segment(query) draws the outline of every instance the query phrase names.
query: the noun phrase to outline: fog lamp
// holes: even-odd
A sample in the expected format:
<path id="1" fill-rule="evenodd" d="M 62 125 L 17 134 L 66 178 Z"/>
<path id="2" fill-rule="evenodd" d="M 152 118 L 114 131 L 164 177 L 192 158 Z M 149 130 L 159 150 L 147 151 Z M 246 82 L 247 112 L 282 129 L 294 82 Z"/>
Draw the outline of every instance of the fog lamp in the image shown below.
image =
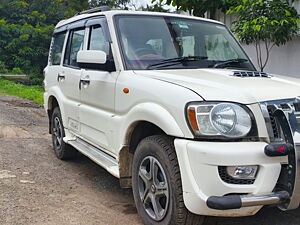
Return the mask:
<path id="1" fill-rule="evenodd" d="M 245 180 L 255 179 L 258 170 L 258 166 L 229 166 L 231 167 L 227 167 L 227 172 L 232 178 L 237 179 L 247 179 Z"/>

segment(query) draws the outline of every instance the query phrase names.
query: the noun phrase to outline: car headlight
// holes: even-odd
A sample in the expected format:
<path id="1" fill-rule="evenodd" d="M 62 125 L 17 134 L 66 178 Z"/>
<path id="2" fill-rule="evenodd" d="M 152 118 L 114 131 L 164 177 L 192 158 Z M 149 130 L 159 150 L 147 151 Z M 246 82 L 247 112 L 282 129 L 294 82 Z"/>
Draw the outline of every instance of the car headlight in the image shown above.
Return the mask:
<path id="1" fill-rule="evenodd" d="M 231 138 L 239 138 L 244 137 L 248 135 L 252 128 L 252 114 L 250 115 L 251 112 L 243 106 L 237 104 L 231 103 L 210 103 L 204 102 L 202 103 L 192 103 L 187 106 L 187 117 L 191 128 L 196 136 L 221 136 Z"/>

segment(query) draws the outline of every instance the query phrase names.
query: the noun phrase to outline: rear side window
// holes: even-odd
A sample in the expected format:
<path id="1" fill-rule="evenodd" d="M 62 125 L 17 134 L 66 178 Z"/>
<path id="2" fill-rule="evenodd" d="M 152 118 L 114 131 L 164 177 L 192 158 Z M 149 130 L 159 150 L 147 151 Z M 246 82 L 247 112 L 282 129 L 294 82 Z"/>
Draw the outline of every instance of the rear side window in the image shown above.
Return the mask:
<path id="1" fill-rule="evenodd" d="M 84 39 L 85 32 L 85 28 L 82 28 L 78 29 L 71 31 L 69 36 L 68 41 L 66 52 L 64 60 L 64 65 L 70 65 L 68 66 L 78 67 L 77 60 L 77 55 L 79 51 L 83 49 Z"/>
<path id="2" fill-rule="evenodd" d="M 50 64 L 53 65 L 60 65 L 64 43 L 66 33 L 58 33 L 60 34 L 55 34 L 53 38 L 54 38 L 53 43 L 51 48 L 50 59 Z"/>
<path id="3" fill-rule="evenodd" d="M 107 55 L 109 55 L 109 43 L 106 39 L 104 35 L 104 31 L 101 26 L 97 25 L 98 26 L 92 26 L 90 30 L 90 34 L 88 50 L 100 50 L 106 52 Z"/>

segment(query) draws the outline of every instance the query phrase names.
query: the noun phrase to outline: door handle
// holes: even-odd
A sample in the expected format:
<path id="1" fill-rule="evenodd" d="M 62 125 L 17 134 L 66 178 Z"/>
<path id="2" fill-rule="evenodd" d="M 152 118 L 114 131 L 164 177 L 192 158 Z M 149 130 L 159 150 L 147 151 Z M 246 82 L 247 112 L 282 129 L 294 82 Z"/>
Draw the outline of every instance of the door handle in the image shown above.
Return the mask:
<path id="1" fill-rule="evenodd" d="M 86 85 L 90 84 L 90 79 L 88 78 L 81 78 L 79 84 L 79 88 L 81 91 L 81 86 L 82 82 L 84 84 L 88 84 Z"/>
<path id="2" fill-rule="evenodd" d="M 90 79 L 88 78 L 81 78 L 80 81 L 82 83 L 88 83 L 89 84 L 90 83 Z"/>
<path id="3" fill-rule="evenodd" d="M 65 79 L 65 74 L 61 73 L 59 73 L 57 77 L 57 81 L 59 82 L 60 80 Z"/>

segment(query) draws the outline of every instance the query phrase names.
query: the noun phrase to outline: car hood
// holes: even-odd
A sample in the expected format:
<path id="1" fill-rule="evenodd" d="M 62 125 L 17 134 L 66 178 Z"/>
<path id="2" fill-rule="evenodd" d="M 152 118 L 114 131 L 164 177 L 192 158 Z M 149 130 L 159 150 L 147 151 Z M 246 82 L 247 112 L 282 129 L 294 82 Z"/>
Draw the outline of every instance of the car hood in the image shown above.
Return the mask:
<path id="1" fill-rule="evenodd" d="M 192 90 L 202 97 L 205 101 L 223 101 L 238 102 L 244 104 L 250 104 L 265 101 L 283 99 L 294 98 L 300 95 L 300 79 L 289 77 L 270 74 L 270 77 L 237 77 L 232 74 L 238 70 L 218 69 L 188 69 L 186 70 L 159 70 L 139 71 L 135 71 L 136 74 L 149 77 L 182 86 Z"/>

